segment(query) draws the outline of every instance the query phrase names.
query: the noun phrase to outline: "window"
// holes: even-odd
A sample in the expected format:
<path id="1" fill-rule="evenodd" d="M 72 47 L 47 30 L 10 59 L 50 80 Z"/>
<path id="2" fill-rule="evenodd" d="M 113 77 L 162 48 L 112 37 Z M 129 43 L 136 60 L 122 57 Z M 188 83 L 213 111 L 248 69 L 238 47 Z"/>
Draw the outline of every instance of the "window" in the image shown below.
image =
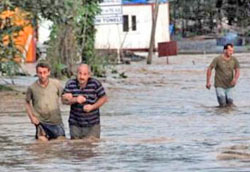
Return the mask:
<path id="1" fill-rule="evenodd" d="M 124 32 L 128 32 L 129 30 L 129 20 L 128 15 L 123 15 L 123 30 Z"/>
<path id="2" fill-rule="evenodd" d="M 132 16 L 132 30 L 135 31 L 136 31 L 136 16 Z"/>

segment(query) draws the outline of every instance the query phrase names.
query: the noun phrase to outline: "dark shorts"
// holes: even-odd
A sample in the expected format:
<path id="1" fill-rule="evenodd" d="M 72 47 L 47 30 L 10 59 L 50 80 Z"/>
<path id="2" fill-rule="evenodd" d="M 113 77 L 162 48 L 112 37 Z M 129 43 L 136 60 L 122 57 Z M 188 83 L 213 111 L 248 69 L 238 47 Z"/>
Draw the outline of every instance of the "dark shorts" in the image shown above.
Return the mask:
<path id="1" fill-rule="evenodd" d="M 90 137 L 100 138 L 100 124 L 96 124 L 96 125 L 89 127 L 79 127 L 74 125 L 70 125 L 69 127 L 70 129 L 70 133 L 71 139 L 81 139 L 85 138 Z"/>
<path id="2" fill-rule="evenodd" d="M 53 139 L 55 139 L 60 136 L 65 136 L 65 131 L 63 125 L 64 124 L 59 124 L 57 125 L 53 124 L 49 124 L 41 123 L 41 122 L 37 125 L 36 126 L 36 138 L 37 140 L 39 136 L 45 136 L 48 140 Z"/>

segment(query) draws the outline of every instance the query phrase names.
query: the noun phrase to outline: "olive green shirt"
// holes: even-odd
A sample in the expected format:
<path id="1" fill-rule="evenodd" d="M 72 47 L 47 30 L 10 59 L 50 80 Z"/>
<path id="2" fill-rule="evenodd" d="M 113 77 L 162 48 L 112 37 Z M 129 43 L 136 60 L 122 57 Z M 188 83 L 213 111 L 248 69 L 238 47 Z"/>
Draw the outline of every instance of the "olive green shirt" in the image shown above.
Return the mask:
<path id="1" fill-rule="evenodd" d="M 238 60 L 233 56 L 231 56 L 229 60 L 224 59 L 223 55 L 220 56 L 215 58 L 214 58 L 212 62 L 209 67 L 211 69 L 215 68 L 215 81 L 214 85 L 215 87 L 219 87 L 224 88 L 224 89 L 233 87 L 231 84 L 232 81 L 234 77 L 234 70 L 240 67 Z"/>
<path id="2" fill-rule="evenodd" d="M 28 102 L 32 102 L 33 111 L 34 115 L 40 120 L 38 121 L 49 124 L 58 124 L 62 123 L 62 121 L 59 104 L 60 105 L 59 99 L 61 96 L 62 92 L 62 88 L 58 80 L 53 79 L 49 79 L 49 83 L 46 87 L 42 87 L 38 82 L 38 80 L 31 85 L 27 90 L 26 95 L 26 101 Z"/>

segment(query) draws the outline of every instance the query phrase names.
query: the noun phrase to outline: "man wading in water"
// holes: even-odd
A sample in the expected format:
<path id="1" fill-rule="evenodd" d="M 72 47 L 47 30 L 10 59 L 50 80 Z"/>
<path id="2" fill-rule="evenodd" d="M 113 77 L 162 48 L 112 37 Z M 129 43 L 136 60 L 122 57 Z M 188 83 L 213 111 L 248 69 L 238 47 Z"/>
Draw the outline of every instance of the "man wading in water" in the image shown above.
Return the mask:
<path id="1" fill-rule="evenodd" d="M 210 81 L 212 73 L 212 70 L 214 67 L 215 71 L 215 84 L 214 84 L 216 92 L 218 102 L 220 107 L 227 107 L 227 106 L 231 107 L 233 104 L 233 98 L 232 94 L 233 88 L 236 84 L 240 75 L 239 63 L 237 59 L 233 56 L 232 55 L 234 52 L 234 48 L 232 44 L 226 44 L 224 47 L 224 53 L 221 55 L 213 59 L 212 63 L 210 65 L 207 70 L 207 73 L 206 88 L 209 89 L 211 88 L 211 81 Z"/>
<path id="2" fill-rule="evenodd" d="M 67 82 L 63 92 L 62 102 L 71 106 L 69 121 L 70 135 L 72 139 L 82 139 L 89 138 L 100 139 L 100 133 L 101 129 L 100 124 L 100 115 L 99 108 L 107 102 L 107 97 L 104 88 L 101 83 L 101 82 L 96 79 L 91 77 L 91 72 L 88 65 L 84 64 L 80 64 L 77 69 L 77 79 L 72 79 Z"/>
<path id="3" fill-rule="evenodd" d="M 38 80 L 34 82 L 31 86 L 28 87 L 26 94 L 26 109 L 31 122 L 33 124 L 36 126 L 36 139 L 43 141 L 47 141 L 51 139 L 55 139 L 60 137 L 64 139 L 65 133 L 62 120 L 60 111 L 59 102 L 62 92 L 62 88 L 58 80 L 48 78 L 50 75 L 50 65 L 45 62 L 39 62 L 36 67 L 37 77 L 38 75 Z"/>

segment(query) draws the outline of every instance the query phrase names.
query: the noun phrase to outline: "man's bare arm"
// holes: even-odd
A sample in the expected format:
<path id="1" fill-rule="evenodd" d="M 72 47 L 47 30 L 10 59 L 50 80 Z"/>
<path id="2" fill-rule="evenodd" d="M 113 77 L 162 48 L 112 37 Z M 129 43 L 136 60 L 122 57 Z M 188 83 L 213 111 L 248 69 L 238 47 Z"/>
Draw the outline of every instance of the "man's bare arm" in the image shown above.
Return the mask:
<path id="1" fill-rule="evenodd" d="M 30 119 L 31 123 L 36 125 L 39 124 L 39 120 L 37 118 L 33 113 L 32 107 L 30 103 L 31 102 L 26 102 L 26 104 L 25 105 L 28 116 Z"/>
<path id="2" fill-rule="evenodd" d="M 211 88 L 211 79 L 212 71 L 211 67 L 208 67 L 207 71 L 206 80 L 206 88 L 209 89 Z"/>

